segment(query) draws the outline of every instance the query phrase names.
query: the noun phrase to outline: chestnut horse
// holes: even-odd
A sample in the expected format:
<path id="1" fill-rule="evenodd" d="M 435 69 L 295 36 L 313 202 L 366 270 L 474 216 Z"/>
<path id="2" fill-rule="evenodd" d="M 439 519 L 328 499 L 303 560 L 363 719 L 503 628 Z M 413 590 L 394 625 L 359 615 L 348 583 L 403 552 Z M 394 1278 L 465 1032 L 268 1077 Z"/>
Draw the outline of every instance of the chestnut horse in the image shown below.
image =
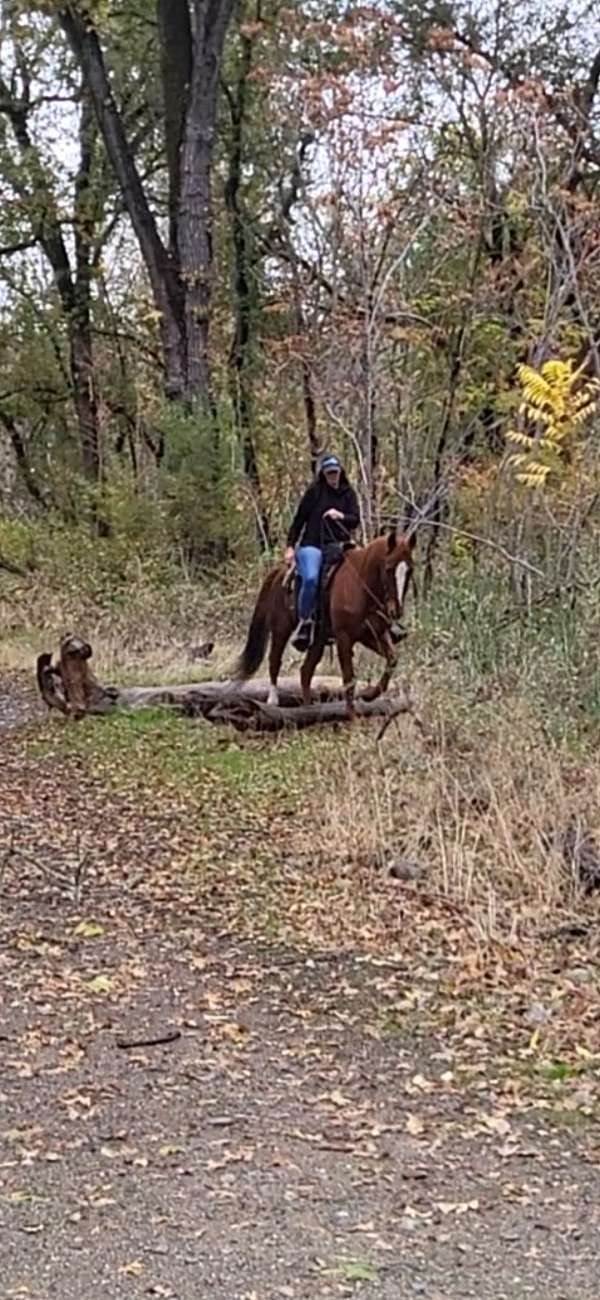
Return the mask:
<path id="1" fill-rule="evenodd" d="M 335 570 L 329 584 L 329 619 L 338 654 L 349 715 L 353 713 L 354 683 L 353 650 L 357 642 L 385 658 L 386 666 L 380 680 L 366 692 L 364 698 L 375 699 L 387 688 L 396 664 L 394 625 L 401 616 L 408 583 L 412 573 L 415 536 L 400 535 L 394 530 L 386 536 L 379 537 L 366 546 L 348 549 L 340 566 Z M 248 680 L 260 667 L 270 634 L 269 672 L 270 680 L 268 703 L 278 704 L 277 682 L 284 650 L 297 622 L 285 566 L 280 564 L 266 575 L 257 599 L 244 649 L 238 661 L 234 676 L 238 682 Z M 323 628 L 317 623 L 314 641 L 302 664 L 300 676 L 304 703 L 311 701 L 311 681 L 325 648 L 326 640 Z"/>

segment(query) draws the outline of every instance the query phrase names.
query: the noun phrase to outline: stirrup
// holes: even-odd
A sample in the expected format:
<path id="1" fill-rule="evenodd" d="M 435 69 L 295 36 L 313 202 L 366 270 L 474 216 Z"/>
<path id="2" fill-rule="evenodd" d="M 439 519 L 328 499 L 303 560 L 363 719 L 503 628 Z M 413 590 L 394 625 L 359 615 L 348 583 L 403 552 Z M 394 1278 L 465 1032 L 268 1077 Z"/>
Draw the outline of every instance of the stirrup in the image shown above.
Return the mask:
<path id="1" fill-rule="evenodd" d="M 298 625 L 292 639 L 292 646 L 299 651 L 304 651 L 309 649 L 312 644 L 314 636 L 314 620 L 310 619 L 299 620 Z"/>
<path id="2" fill-rule="evenodd" d="M 408 632 L 401 622 L 400 620 L 394 620 L 390 625 L 389 632 L 393 645 L 397 644 L 408 636 Z"/>

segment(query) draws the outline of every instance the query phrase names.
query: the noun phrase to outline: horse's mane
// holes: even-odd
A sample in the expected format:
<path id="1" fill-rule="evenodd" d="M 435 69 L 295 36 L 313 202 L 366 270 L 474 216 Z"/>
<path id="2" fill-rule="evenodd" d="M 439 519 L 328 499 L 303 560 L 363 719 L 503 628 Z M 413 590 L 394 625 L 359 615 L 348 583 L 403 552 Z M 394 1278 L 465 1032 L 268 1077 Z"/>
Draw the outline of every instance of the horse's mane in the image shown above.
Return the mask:
<path id="1" fill-rule="evenodd" d="M 384 559 L 388 552 L 388 539 L 387 535 L 380 535 L 365 545 L 350 549 L 346 554 L 346 558 L 352 560 L 360 567 L 374 560 L 380 560 Z"/>

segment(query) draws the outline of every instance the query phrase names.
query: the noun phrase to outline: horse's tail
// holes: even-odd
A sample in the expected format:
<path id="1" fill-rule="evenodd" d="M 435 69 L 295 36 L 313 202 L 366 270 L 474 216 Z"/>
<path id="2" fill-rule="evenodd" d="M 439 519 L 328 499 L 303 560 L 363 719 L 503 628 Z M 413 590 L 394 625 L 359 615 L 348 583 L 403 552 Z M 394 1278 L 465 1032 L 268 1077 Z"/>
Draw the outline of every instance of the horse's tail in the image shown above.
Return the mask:
<path id="1" fill-rule="evenodd" d="M 271 605 L 276 585 L 282 575 L 280 569 L 276 568 L 267 575 L 261 587 L 252 616 L 245 645 L 234 669 L 233 678 L 237 681 L 244 681 L 250 678 L 258 669 L 264 657 L 270 626 Z"/>

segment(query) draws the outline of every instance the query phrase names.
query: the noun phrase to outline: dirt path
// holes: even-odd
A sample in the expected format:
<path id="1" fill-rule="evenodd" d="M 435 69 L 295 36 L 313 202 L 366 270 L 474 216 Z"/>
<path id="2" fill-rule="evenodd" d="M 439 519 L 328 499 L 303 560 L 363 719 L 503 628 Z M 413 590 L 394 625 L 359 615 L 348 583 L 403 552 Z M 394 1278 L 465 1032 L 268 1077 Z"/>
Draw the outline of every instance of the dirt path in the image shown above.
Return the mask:
<path id="1" fill-rule="evenodd" d="M 45 711 L 31 681 L 31 675 L 24 673 L 0 673 L 0 734 L 18 730 L 30 721 L 43 718 Z"/>
<path id="2" fill-rule="evenodd" d="M 93 1300 L 151 1296 L 195 1300 L 306 1300 L 359 1293 L 382 1300 L 422 1295 L 427 1300 L 595 1300 L 598 1292 L 597 1242 L 600 1225 L 600 1174 L 597 1131 L 591 1121 L 556 1126 L 542 1101 L 509 1109 L 503 1082 L 478 1064 L 475 1043 L 470 1076 L 451 1043 L 398 1013 L 409 987 L 417 1005 L 423 979 L 406 964 L 257 947 L 223 931 L 218 895 L 204 896 L 180 868 L 193 837 L 169 810 L 114 796 L 79 763 L 37 753 L 27 736 L 2 741 L 0 980 L 0 1266 L 6 1300 Z M 166 1045 L 130 1047 L 118 1043 L 175 1035 Z"/>

